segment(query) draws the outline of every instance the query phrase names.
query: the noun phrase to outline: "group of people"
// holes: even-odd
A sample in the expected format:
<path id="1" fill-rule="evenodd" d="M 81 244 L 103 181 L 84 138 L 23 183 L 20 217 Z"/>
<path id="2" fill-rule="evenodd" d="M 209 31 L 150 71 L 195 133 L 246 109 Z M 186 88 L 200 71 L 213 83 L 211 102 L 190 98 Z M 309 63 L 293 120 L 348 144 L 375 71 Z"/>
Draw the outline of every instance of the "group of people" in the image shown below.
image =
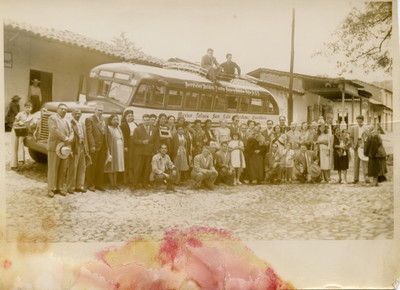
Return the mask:
<path id="1" fill-rule="evenodd" d="M 280 116 L 278 125 L 267 119 L 266 129 L 262 130 L 261 124 L 251 120 L 240 124 L 239 115 L 234 115 L 228 125 L 228 120 L 222 119 L 216 128 L 212 120 L 187 122 L 183 116 L 177 118 L 163 114 L 159 116 L 144 114 L 140 124 L 135 123 L 134 110 L 130 107 L 126 108 L 121 119 L 115 114 L 110 115 L 107 119 L 103 118 L 104 107 L 100 105 L 96 106 L 94 114 L 82 122 L 80 109 L 73 109 L 70 118 L 65 118 L 69 107 L 61 103 L 57 109 L 57 113 L 50 116 L 48 120 L 49 135 L 48 140 L 48 195 L 61 194 L 99 190 L 104 191 L 104 175 L 108 176 L 110 189 L 117 188 L 121 182 L 130 187 L 133 191 L 139 188 L 148 188 L 150 183 L 160 186 L 165 183 L 167 190 L 174 191 L 174 186 L 192 180 L 194 189 L 205 188 L 212 189 L 221 182 L 230 185 L 293 182 L 331 182 L 331 170 L 338 170 L 338 183 L 347 183 L 347 172 L 350 160 L 354 160 L 354 183 L 359 182 L 360 164 L 364 175 L 364 182 L 378 185 L 379 181 L 385 180 L 386 168 L 386 153 L 378 132 L 373 125 L 364 124 L 363 116 L 356 117 L 357 123 L 346 130 L 321 119 L 308 125 L 305 121 L 299 125 L 294 122 L 287 126 L 285 116 Z M 28 101 L 24 106 L 24 110 L 16 115 L 12 135 L 12 155 L 11 168 L 15 169 L 24 162 L 23 135 L 18 134 L 19 126 L 27 126 L 31 117 L 32 104 Z"/>
<path id="2" fill-rule="evenodd" d="M 369 183 L 371 177 L 373 186 L 386 177 L 386 154 L 380 137 L 372 125 L 366 125 L 362 116 L 357 116 L 357 124 L 347 129 L 342 129 L 338 126 L 333 126 L 322 119 L 309 125 L 305 121 L 299 127 L 294 121 L 289 127 L 285 123 L 285 118 L 281 116 L 279 124 L 274 125 L 272 120 L 267 120 L 267 129 L 261 130 L 261 124 L 250 120 L 240 125 L 238 115 L 234 115 L 229 126 L 227 120 L 221 120 L 218 127 L 214 127 L 212 120 L 188 122 L 181 116 L 177 118 L 163 114 L 159 116 L 144 114 L 140 124 L 135 123 L 134 111 L 131 107 L 126 108 L 120 121 L 117 115 L 112 114 L 105 120 L 103 116 L 103 106 L 98 104 L 93 115 L 80 122 L 81 113 L 79 109 L 72 109 L 72 121 L 66 121 L 67 106 L 60 103 L 56 114 L 49 117 L 48 172 L 49 196 L 92 190 L 104 191 L 104 176 L 108 175 L 110 189 L 118 188 L 122 182 L 133 191 L 139 188 L 147 189 L 151 183 L 157 186 L 166 185 L 167 191 L 175 191 L 174 186 L 191 180 L 194 189 L 207 188 L 212 190 L 214 186 L 223 183 L 229 185 L 293 182 L 331 182 L 331 170 L 338 170 L 338 183 L 346 182 L 350 159 L 354 159 L 354 183 L 359 182 L 359 168 L 361 162 L 365 181 Z M 368 160 L 359 154 L 359 147 Z"/>

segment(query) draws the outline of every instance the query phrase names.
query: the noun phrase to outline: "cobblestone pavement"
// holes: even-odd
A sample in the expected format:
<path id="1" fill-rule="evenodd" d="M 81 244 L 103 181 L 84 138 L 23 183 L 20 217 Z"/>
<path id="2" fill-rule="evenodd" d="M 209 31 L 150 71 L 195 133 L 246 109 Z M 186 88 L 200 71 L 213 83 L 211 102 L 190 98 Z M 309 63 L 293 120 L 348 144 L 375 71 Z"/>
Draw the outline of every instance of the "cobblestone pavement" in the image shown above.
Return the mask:
<path id="1" fill-rule="evenodd" d="M 393 196 L 392 167 L 389 165 L 389 181 L 381 184 L 377 187 L 370 187 L 364 184 L 319 184 L 315 185 L 305 184 L 260 185 L 254 186 L 245 185 L 234 187 L 220 186 L 214 191 L 194 191 L 188 186 L 177 187 L 177 192 L 167 194 L 163 191 L 154 189 L 147 191 L 137 191 L 137 195 L 132 194 L 129 189 L 77 193 L 63 197 L 57 194 L 54 199 L 47 198 L 47 165 L 37 164 L 28 158 L 26 165 L 19 172 L 11 171 L 8 163 L 6 167 L 6 232 L 8 241 L 14 241 L 25 237 L 40 237 L 52 242 L 70 242 L 127 241 L 135 238 L 153 234 L 160 235 L 167 229 L 175 226 L 184 227 L 199 225 L 225 229 L 243 240 L 282 240 L 295 239 L 302 240 L 315 239 L 320 240 L 393 239 Z M 349 171 L 349 181 L 353 174 Z M 332 178 L 338 178 L 335 172 Z"/>

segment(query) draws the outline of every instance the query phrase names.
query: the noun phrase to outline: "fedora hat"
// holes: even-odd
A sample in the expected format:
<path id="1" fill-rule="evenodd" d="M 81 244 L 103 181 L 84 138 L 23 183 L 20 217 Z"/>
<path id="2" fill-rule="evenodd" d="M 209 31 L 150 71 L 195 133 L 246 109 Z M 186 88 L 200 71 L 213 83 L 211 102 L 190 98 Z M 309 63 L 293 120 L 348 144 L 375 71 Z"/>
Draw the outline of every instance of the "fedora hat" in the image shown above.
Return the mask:
<path id="1" fill-rule="evenodd" d="M 66 159 L 71 153 L 71 147 L 66 145 L 64 142 L 60 142 L 62 143 L 57 144 L 56 151 L 57 156 L 62 159 Z"/>
<path id="2" fill-rule="evenodd" d="M 14 96 L 12 98 L 13 101 L 19 100 L 22 98 L 17 95 Z"/>
<path id="3" fill-rule="evenodd" d="M 368 161 L 369 159 L 369 157 L 364 155 L 364 149 L 363 147 L 359 147 L 357 151 L 360 160 L 361 159 L 363 161 Z"/>
<path id="4" fill-rule="evenodd" d="M 40 83 L 40 81 L 36 78 L 31 81 L 34 83 Z"/>

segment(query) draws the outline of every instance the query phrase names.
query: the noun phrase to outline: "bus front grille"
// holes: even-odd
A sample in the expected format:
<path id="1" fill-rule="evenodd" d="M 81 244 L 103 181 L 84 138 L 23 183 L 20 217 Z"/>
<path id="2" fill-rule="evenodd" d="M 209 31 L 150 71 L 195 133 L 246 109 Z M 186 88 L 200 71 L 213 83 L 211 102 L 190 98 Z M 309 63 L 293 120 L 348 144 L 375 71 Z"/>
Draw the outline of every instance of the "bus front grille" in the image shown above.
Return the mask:
<path id="1" fill-rule="evenodd" d="M 47 141 L 49 133 L 48 123 L 48 119 L 51 114 L 52 116 L 52 113 L 48 112 L 42 112 L 41 119 L 40 131 L 38 141 L 45 140 Z"/>

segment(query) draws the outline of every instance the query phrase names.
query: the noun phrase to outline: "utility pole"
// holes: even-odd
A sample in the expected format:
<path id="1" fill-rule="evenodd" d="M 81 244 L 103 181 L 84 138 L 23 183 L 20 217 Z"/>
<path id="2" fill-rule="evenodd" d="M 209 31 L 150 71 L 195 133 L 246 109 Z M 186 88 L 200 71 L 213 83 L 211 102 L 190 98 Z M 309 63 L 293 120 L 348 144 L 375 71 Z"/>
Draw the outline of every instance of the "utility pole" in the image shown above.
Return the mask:
<path id="1" fill-rule="evenodd" d="M 288 125 L 292 124 L 293 118 L 293 77 L 294 57 L 294 44 L 295 24 L 295 10 L 293 7 L 292 21 L 292 25 L 291 44 L 291 52 L 290 71 L 289 89 L 288 108 Z"/>

